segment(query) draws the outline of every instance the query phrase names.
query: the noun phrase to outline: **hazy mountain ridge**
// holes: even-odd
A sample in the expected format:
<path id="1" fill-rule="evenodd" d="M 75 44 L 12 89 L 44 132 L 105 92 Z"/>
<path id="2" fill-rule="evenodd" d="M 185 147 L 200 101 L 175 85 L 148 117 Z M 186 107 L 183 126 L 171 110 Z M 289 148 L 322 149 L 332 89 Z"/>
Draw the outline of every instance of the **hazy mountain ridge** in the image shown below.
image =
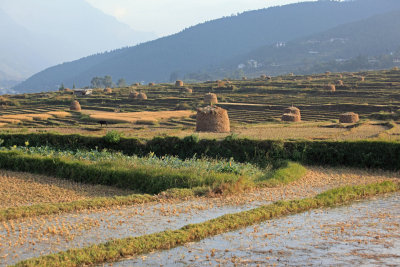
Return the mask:
<path id="1" fill-rule="evenodd" d="M 264 45 L 271 45 L 280 42 L 286 42 L 330 29 L 339 25 L 367 18 L 376 14 L 384 13 L 396 7 L 400 8 L 400 1 L 390 0 L 361 0 L 354 2 L 332 2 L 328 1 L 308 2 L 247 12 L 236 16 L 219 19 L 192 27 L 174 35 L 133 47 L 121 49 L 113 52 L 88 57 L 72 62 L 52 67 L 33 76 L 15 88 L 19 90 L 32 91 L 54 90 L 59 84 L 63 83 L 70 86 L 74 83 L 79 86 L 89 85 L 92 77 L 97 76 L 111 75 L 114 79 L 124 78 L 130 83 L 138 81 L 147 81 L 163 82 L 182 77 L 188 73 L 220 65 L 230 59 L 247 53 Z"/>
<path id="2" fill-rule="evenodd" d="M 400 49 L 400 9 L 375 16 L 355 22 L 345 24 L 317 34 L 301 38 L 279 45 L 272 45 L 264 46 L 254 50 L 249 53 L 226 62 L 219 67 L 213 70 L 209 70 L 208 73 L 218 72 L 216 77 L 226 75 L 235 71 L 240 65 L 244 75 L 256 76 L 260 73 L 267 73 L 271 75 L 281 74 L 286 72 L 295 72 L 303 74 L 314 72 L 320 72 L 329 70 L 334 71 L 356 71 L 366 67 L 387 68 L 391 67 L 397 53 Z M 359 61 L 359 69 L 356 65 L 355 59 Z M 365 64 L 365 60 L 369 60 L 369 64 Z M 354 66 L 349 67 L 350 61 Z M 379 58 L 385 56 L 386 53 L 386 58 Z M 391 53 L 392 57 L 388 58 Z"/>
<path id="3" fill-rule="evenodd" d="M 11 79 L 21 80 L 49 66 L 76 59 L 86 55 L 135 44 L 154 38 L 154 34 L 135 31 L 125 24 L 119 22 L 113 17 L 105 14 L 90 5 L 83 0 L 72 0 L 66 1 L 54 0 L 50 1 L 42 0 L 1 0 L 0 5 L 0 34 L 4 37 L 0 43 L 0 70 L 3 74 L 0 80 Z"/>

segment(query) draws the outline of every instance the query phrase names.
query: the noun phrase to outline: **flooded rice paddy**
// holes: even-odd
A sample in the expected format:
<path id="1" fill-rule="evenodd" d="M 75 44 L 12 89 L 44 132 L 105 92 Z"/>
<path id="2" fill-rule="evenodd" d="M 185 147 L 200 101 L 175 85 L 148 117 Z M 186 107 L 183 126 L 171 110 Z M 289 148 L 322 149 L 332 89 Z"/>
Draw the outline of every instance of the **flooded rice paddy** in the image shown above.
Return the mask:
<path id="1" fill-rule="evenodd" d="M 174 230 L 188 224 L 203 222 L 227 214 L 247 210 L 282 199 L 295 199 L 313 196 L 321 192 L 338 186 L 370 183 L 390 179 L 399 179 L 399 173 L 357 170 L 353 169 L 327 168 L 310 167 L 306 176 L 298 181 L 284 187 L 263 189 L 228 197 L 212 198 L 199 198 L 183 201 L 174 201 L 160 198 L 158 202 L 122 207 L 114 207 L 97 210 L 79 212 L 49 216 L 43 216 L 0 222 L 0 266 L 12 264 L 22 260 L 74 248 L 79 248 L 105 242 L 111 239 L 138 236 L 166 230 Z"/>
<path id="2" fill-rule="evenodd" d="M 180 247 L 166 251 L 158 252 L 119 262 L 113 264 L 113 266 L 352 266 L 400 266 L 400 194 L 396 194 L 369 201 L 359 202 L 350 206 L 321 210 L 317 210 L 273 220 L 241 230 L 224 234 Z"/>

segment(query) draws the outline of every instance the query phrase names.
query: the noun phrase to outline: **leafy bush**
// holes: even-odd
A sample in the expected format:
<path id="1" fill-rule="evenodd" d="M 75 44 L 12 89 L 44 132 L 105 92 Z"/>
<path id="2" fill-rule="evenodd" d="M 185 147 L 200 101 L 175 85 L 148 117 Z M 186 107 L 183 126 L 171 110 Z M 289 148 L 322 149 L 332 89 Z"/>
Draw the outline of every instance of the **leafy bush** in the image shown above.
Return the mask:
<path id="1" fill-rule="evenodd" d="M 118 144 L 120 142 L 122 134 L 115 130 L 110 130 L 112 131 L 108 131 L 104 137 L 104 138 L 107 143 L 114 144 Z"/>

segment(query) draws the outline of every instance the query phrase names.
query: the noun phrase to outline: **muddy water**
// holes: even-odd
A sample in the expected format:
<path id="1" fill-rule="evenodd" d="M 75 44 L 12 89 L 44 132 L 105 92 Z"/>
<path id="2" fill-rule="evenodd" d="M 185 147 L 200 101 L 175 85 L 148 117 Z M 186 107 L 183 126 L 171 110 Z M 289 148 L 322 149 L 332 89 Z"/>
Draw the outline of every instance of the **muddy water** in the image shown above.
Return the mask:
<path id="1" fill-rule="evenodd" d="M 202 198 L 186 201 L 172 201 L 160 200 L 159 202 L 127 207 L 116 207 L 95 211 L 89 211 L 66 214 L 0 222 L 0 266 L 11 264 L 29 258 L 74 248 L 78 248 L 105 242 L 111 239 L 142 235 L 172 229 L 177 229 L 187 224 L 202 222 L 229 213 L 233 213 L 254 208 L 277 200 L 309 197 L 331 188 L 347 184 L 361 184 L 379 181 L 386 179 L 399 179 L 399 173 L 372 172 L 350 169 L 316 168 L 312 167 L 307 175 L 299 181 L 284 187 L 267 189 L 221 198 Z"/>
<path id="2" fill-rule="evenodd" d="M 112 264 L 115 266 L 219 266 L 266 266 L 270 265 L 287 266 L 400 266 L 400 194 L 396 194 L 369 201 L 359 202 L 350 206 L 322 210 L 318 210 L 274 220 L 238 231 L 224 234 L 195 243 L 167 251 L 159 252 Z"/>

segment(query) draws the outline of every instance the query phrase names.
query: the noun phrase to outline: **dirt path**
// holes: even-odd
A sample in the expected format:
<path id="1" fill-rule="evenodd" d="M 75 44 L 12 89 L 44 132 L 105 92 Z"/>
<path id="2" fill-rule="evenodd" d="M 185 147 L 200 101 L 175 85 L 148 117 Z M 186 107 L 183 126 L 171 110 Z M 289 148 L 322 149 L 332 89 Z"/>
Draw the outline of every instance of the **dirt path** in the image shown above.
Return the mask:
<path id="1" fill-rule="evenodd" d="M 281 199 L 291 199 L 312 196 L 328 189 L 344 185 L 362 184 L 391 179 L 400 179 L 399 173 L 365 171 L 350 169 L 344 169 L 322 168 L 312 167 L 304 178 L 297 182 L 284 187 L 247 192 L 241 195 L 222 198 L 200 198 L 184 201 L 170 201 L 160 199 L 159 203 L 152 203 L 92 211 L 79 212 L 75 213 L 8 221 L 0 224 L 0 265 L 16 263 L 21 260 L 72 248 L 82 247 L 116 238 L 144 235 L 169 229 L 176 229 L 188 224 L 202 222 L 228 213 L 232 213 L 250 209 Z"/>

